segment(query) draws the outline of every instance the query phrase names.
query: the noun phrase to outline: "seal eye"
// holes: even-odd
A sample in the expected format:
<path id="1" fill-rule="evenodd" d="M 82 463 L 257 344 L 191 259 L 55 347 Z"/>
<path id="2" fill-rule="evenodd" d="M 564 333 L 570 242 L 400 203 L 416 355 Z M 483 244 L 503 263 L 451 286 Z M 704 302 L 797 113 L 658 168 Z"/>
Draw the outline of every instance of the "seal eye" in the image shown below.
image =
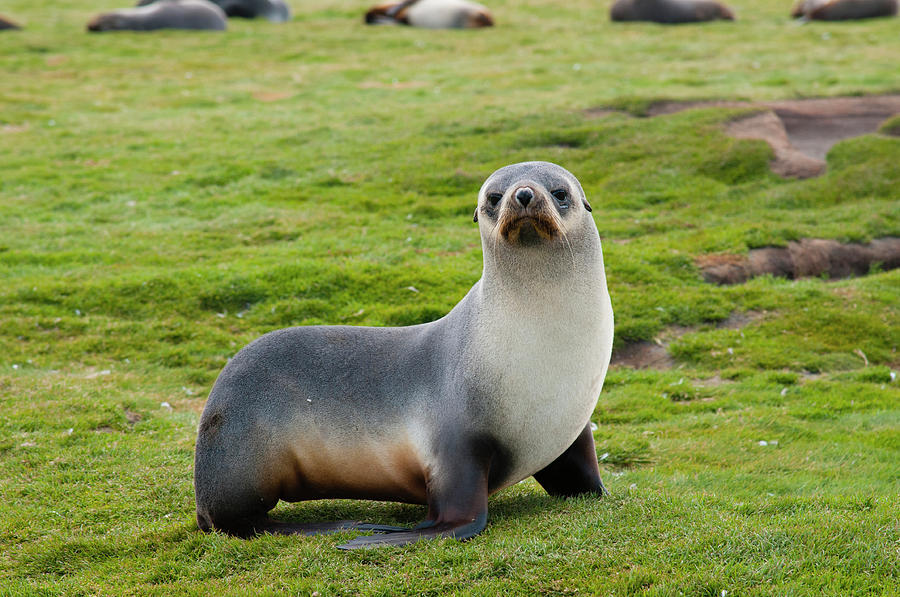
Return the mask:
<path id="1" fill-rule="evenodd" d="M 551 191 L 551 195 L 556 199 L 559 204 L 561 208 L 568 209 L 568 194 L 566 190 L 562 189 Z"/>
<path id="2" fill-rule="evenodd" d="M 491 207 L 496 208 L 502 198 L 502 194 L 498 193 L 490 193 L 487 195 L 487 199 Z"/>

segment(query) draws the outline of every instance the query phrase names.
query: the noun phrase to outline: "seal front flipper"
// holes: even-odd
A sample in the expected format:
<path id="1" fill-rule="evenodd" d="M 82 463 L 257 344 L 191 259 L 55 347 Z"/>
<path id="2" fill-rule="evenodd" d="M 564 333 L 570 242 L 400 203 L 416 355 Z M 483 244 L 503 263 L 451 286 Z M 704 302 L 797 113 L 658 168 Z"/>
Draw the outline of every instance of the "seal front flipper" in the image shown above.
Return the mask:
<path id="1" fill-rule="evenodd" d="M 563 497 L 571 497 L 577 495 L 591 493 L 601 497 L 608 493 L 601 480 L 594 442 L 590 423 L 588 423 L 570 447 L 548 466 L 534 474 L 535 479 L 551 495 Z"/>
<path id="2" fill-rule="evenodd" d="M 463 540 L 475 536 L 485 528 L 487 520 L 488 480 L 490 468 L 497 455 L 485 449 L 486 441 L 475 440 L 469 446 L 469 450 L 454 450 L 451 445 L 444 446 L 448 456 L 440 459 L 441 469 L 433 472 L 428 481 L 428 492 L 427 496 L 428 512 L 425 521 L 413 529 L 376 536 L 364 536 L 358 537 L 337 548 L 345 550 L 362 549 L 389 546 L 401 546 L 423 540 L 447 537 Z M 448 454 L 456 454 L 458 458 L 452 459 Z"/>

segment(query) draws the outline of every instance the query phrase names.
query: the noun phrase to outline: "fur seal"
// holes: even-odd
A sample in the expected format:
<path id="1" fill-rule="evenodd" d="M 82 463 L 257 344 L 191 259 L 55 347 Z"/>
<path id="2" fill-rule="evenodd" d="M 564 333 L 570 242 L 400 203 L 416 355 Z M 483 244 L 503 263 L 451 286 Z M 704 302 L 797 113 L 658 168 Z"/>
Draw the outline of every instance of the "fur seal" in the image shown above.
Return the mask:
<path id="1" fill-rule="evenodd" d="M 735 16 L 732 10 L 720 3 L 712 0 L 616 0 L 610 10 L 611 21 L 649 21 L 664 24 L 676 24 L 717 20 L 735 20 Z"/>
<path id="2" fill-rule="evenodd" d="M 0 15 L 0 30 L 20 30 L 21 28 L 19 25 L 8 19 Z"/>
<path id="3" fill-rule="evenodd" d="M 87 29 L 92 32 L 99 32 L 121 30 L 148 31 L 162 29 L 225 30 L 227 26 L 225 13 L 216 5 L 206 0 L 163 0 L 150 5 L 134 8 L 122 9 L 98 15 L 88 23 Z"/>
<path id="4" fill-rule="evenodd" d="M 372 8 L 365 14 L 365 23 L 373 25 L 384 24 L 399 24 L 425 28 L 472 28 L 489 27 L 494 25 L 493 18 L 487 8 L 479 4 L 465 0 L 405 0 L 401 2 L 385 3 Z"/>
<path id="5" fill-rule="evenodd" d="M 804 18 L 808 20 L 849 20 L 891 16 L 896 15 L 898 11 L 898 0 L 802 0 L 795 5 L 790 16 L 797 18 Z"/>
<path id="6" fill-rule="evenodd" d="M 285 22 L 290 20 L 291 14 L 289 6 L 282 0 L 209 0 L 221 8 L 228 17 L 234 17 L 251 19 L 261 17 L 273 22 Z M 138 7 L 154 3 L 160 0 L 139 0 Z"/>
<path id="7" fill-rule="evenodd" d="M 404 544 L 436 537 L 472 538 L 486 526 L 488 495 L 533 475 L 551 495 L 604 494 L 589 420 L 607 372 L 613 337 L 613 315 L 607 290 L 600 239 L 581 185 L 569 171 L 548 162 L 526 162 L 497 169 L 481 187 L 476 212 L 484 255 L 482 277 L 447 315 L 433 322 L 406 327 L 307 326 L 282 329 L 264 335 L 240 350 L 218 375 L 200 420 L 193 469 L 198 527 L 247 537 L 260 532 L 310 534 L 353 528 L 380 531 L 385 534 L 354 538 L 342 550 Z M 280 501 L 350 498 L 428 504 L 426 520 L 412 529 L 347 522 L 301 524 L 274 521 L 265 515 Z"/>

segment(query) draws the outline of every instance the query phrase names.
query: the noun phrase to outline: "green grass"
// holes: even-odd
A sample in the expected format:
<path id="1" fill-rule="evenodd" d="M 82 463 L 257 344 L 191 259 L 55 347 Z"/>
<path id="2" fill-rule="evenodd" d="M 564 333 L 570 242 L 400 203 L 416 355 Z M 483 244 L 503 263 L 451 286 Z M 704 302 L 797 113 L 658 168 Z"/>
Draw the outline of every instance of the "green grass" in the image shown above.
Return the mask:
<path id="1" fill-rule="evenodd" d="M 692 259 L 705 253 L 740 252 L 810 236 L 857 242 L 900 233 L 900 138 L 877 134 L 838 143 L 828 155 L 828 172 L 817 180 L 785 181 L 768 172 L 772 152 L 763 142 L 730 140 L 719 126 L 741 111 L 708 109 L 649 119 L 633 118 L 656 99 L 764 99 L 891 92 L 899 90 L 897 19 L 799 25 L 787 18 L 788 5 L 772 0 L 733 2 L 739 22 L 677 27 L 610 24 L 606 2 L 492 1 L 498 27 L 485 31 L 426 31 L 362 26 L 363 1 L 292 2 L 296 17 L 289 25 L 232 21 L 226 34 L 181 33 L 87 35 L 83 24 L 102 7 L 86 0 L 43 3 L 9 0 L 2 11 L 27 29 L 0 35 L 0 543 L 0 594 L 396 594 L 897 595 L 900 591 L 900 387 L 892 375 L 900 368 L 900 270 L 844 281 L 759 279 L 730 288 L 705 286 Z M 480 275 L 481 249 L 471 216 L 478 187 L 496 167 L 530 158 L 556 161 L 576 173 L 588 193 L 602 238 L 617 324 L 616 348 L 675 330 L 673 371 L 611 370 L 593 419 L 609 500 L 556 500 L 530 480 L 491 498 L 488 531 L 466 544 L 445 541 L 367 553 L 338 552 L 340 537 L 235 539 L 199 533 L 193 518 L 192 455 L 198 417 L 217 372 L 240 346 L 272 328 L 303 324 L 407 325 L 437 318 L 452 307 Z M 334 500 L 278 507 L 278 516 L 298 520 L 349 518 L 410 525 L 424 516 L 422 507 Z M 740 331 L 717 325 L 737 313 L 755 314 Z M 590 118 L 584 111 L 600 105 L 626 110 Z"/>

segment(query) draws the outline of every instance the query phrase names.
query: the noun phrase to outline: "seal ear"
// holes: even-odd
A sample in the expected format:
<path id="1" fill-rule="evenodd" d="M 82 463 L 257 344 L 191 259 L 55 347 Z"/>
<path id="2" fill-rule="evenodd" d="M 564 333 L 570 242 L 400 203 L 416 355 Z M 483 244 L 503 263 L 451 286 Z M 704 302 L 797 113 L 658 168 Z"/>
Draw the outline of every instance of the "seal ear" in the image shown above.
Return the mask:
<path id="1" fill-rule="evenodd" d="M 592 208 L 585 197 L 582 201 L 584 207 L 588 212 L 592 212 Z"/>
<path id="2" fill-rule="evenodd" d="M 476 206 L 473 219 L 473 222 L 478 222 L 478 207 Z"/>

